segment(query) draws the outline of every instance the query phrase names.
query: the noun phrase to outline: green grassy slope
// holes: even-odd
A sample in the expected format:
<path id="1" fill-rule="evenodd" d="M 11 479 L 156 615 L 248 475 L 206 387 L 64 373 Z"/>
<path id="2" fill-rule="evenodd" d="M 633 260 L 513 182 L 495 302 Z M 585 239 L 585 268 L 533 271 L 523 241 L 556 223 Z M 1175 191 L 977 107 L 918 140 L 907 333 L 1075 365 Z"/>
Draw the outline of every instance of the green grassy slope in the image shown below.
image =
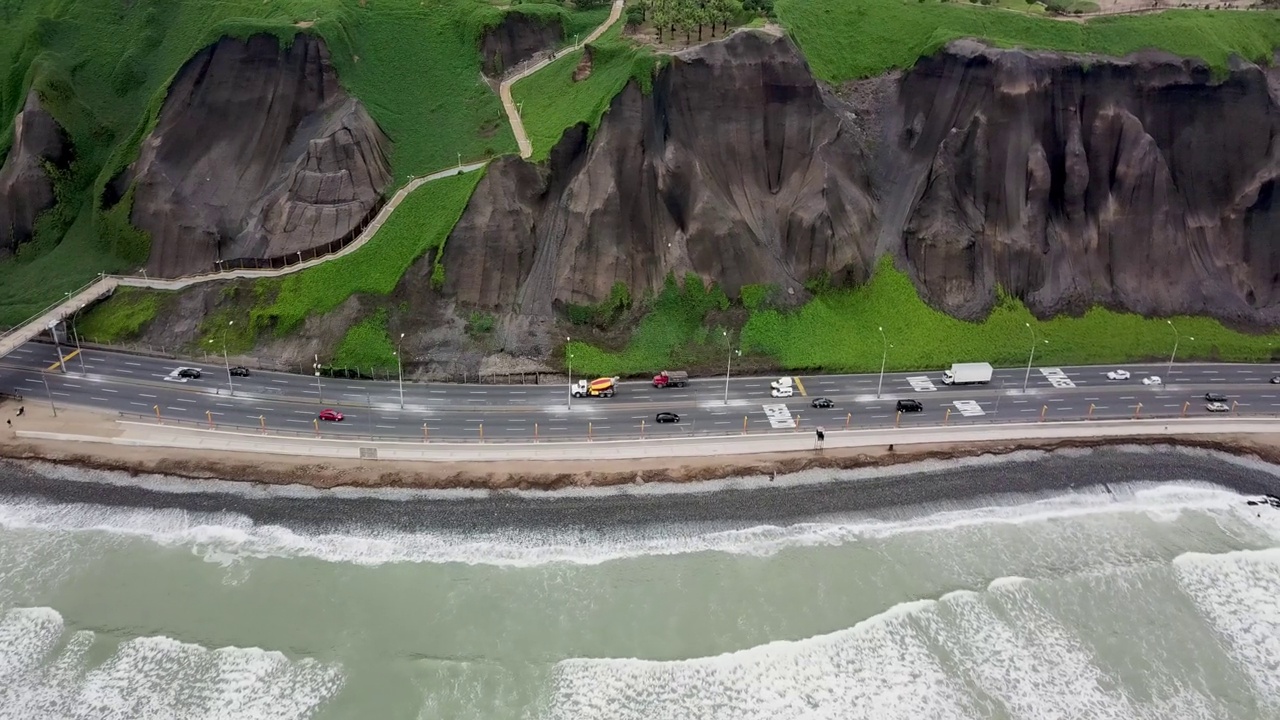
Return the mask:
<path id="1" fill-rule="evenodd" d="M 975 323 L 958 320 L 925 305 L 908 278 L 884 260 L 866 285 L 852 290 L 827 290 L 799 310 L 784 312 L 757 305 L 733 345 L 742 348 L 745 355 L 767 358 L 779 367 L 790 370 L 871 372 L 879 370 L 884 346 L 878 328 L 883 327 L 888 342 L 887 369 L 942 368 L 954 362 L 987 361 L 1003 367 L 1027 362 L 1032 336 L 1028 323 L 1043 341 L 1035 353 L 1041 365 L 1097 363 L 1168 358 L 1175 336 L 1167 321 L 1095 308 L 1079 318 L 1061 317 L 1039 322 L 1017 299 L 1004 298 L 985 321 Z M 570 344 L 574 367 L 587 375 L 645 375 L 673 365 L 723 363 L 727 346 L 723 327 L 707 327 L 708 313 L 729 306 L 722 293 L 704 290 L 697 283 L 678 293 L 669 288 L 658 297 L 625 348 L 612 352 L 577 341 Z M 1185 317 L 1172 319 L 1181 338 L 1178 358 L 1210 358 L 1231 361 L 1267 361 L 1280 346 L 1280 333 L 1253 335 L 1229 330 L 1213 319 Z"/>
<path id="2" fill-rule="evenodd" d="M 582 58 L 583 50 L 568 53 L 537 73 L 512 86 L 512 98 L 521 104 L 521 116 L 533 147 L 532 161 L 539 162 L 546 159 L 550 151 L 566 129 L 579 122 L 585 122 L 594 130 L 613 99 L 629 80 L 635 79 L 645 88 L 649 88 L 656 59 L 647 50 L 634 47 L 621 37 L 622 23 L 621 19 L 592 44 L 593 64 L 590 76 L 579 82 L 573 82 L 572 77 Z"/>
<path id="3" fill-rule="evenodd" d="M 0 262 L 0 327 L 18 323 L 68 290 L 84 284 L 96 273 L 131 271 L 147 258 L 146 240 L 126 225 L 127 205 L 108 218 L 95 207 L 105 183 L 133 159 L 162 102 L 167 85 L 182 64 L 198 50 L 225 35 L 244 37 L 260 31 L 291 39 L 298 32 L 315 32 L 326 39 L 343 85 L 363 101 L 393 141 L 392 164 L 396 183 L 466 160 L 517 150 L 497 97 L 479 78 L 478 37 L 484 28 L 501 20 L 501 12 L 483 0 L 434 0 L 412 3 L 395 0 L 223 0 L 216 2 L 180 2 L 176 0 L 27 0 L 0 3 L 0 67 L 5 73 L 0 89 L 0 156 L 11 142 L 12 120 L 32 86 L 72 138 L 77 159 L 73 172 L 58 188 L 66 198 L 57 223 L 24 250 L 18 262 Z M 603 19 L 600 10 L 574 14 L 554 5 L 521 5 L 521 11 L 555 16 L 571 35 Z"/>
<path id="4" fill-rule="evenodd" d="M 954 38 L 980 37 L 1001 45 L 1067 51 L 1122 55 L 1143 49 L 1158 48 L 1182 55 L 1200 57 L 1222 69 L 1231 53 L 1263 62 L 1280 43 L 1280 12 L 1178 10 L 1149 15 L 1102 18 L 1081 23 L 1032 16 L 1019 12 L 954 3 L 917 2 L 913 0 L 776 0 L 777 15 L 802 50 L 816 75 L 829 82 L 841 82 L 908 66 Z"/>

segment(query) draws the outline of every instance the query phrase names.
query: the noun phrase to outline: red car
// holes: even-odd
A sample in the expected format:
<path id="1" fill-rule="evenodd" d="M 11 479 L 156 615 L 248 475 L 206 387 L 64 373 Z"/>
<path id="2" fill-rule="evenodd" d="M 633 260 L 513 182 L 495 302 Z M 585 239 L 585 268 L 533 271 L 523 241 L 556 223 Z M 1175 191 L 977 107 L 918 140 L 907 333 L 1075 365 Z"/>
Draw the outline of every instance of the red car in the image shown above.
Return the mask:
<path id="1" fill-rule="evenodd" d="M 319 419 L 326 421 L 342 421 L 344 417 L 341 412 L 331 409 L 324 409 L 319 414 Z"/>

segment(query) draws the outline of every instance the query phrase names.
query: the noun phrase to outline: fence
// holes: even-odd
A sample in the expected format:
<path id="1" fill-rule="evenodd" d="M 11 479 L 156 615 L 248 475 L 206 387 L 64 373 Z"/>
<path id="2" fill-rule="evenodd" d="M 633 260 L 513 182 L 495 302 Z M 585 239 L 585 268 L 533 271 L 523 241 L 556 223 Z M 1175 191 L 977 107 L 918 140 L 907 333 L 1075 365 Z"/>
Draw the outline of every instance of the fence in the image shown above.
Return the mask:
<path id="1" fill-rule="evenodd" d="M 354 442 L 423 444 L 438 443 L 515 444 L 598 441 L 643 440 L 669 441 L 676 438 L 724 438 L 748 435 L 772 437 L 795 434 L 814 435 L 820 427 L 828 436 L 841 432 L 880 430 L 920 431 L 960 426 L 976 428 L 984 426 L 1050 424 L 1086 424 L 1093 421 L 1156 423 L 1192 418 L 1182 413 L 1157 412 L 1140 409 L 1128 415 L 1054 417 L 1047 415 L 1036 418 L 996 418 L 989 415 L 981 419 L 963 418 L 957 411 L 943 414 L 929 422 L 921 422 L 919 415 L 903 424 L 901 413 L 882 424 L 867 424 L 864 417 L 855 423 L 851 414 L 844 424 L 807 421 L 796 414 L 794 426 L 781 428 L 749 428 L 748 416 L 743 417 L 743 424 L 728 430 L 689 429 L 690 425 L 660 426 L 666 430 L 656 430 L 652 422 L 637 423 L 625 429 L 609 426 L 610 432 L 601 432 L 595 421 L 578 420 L 570 431 L 568 421 L 558 419 L 532 423 L 534 427 L 522 436 L 485 434 L 484 423 L 480 423 L 474 432 L 459 433 L 460 427 L 433 426 L 426 416 L 422 430 L 406 428 L 406 434 L 359 433 L 356 422 L 338 424 L 315 420 L 318 425 L 306 430 L 293 430 L 273 426 L 264 419 L 257 425 L 221 422 L 211 416 L 205 421 L 184 420 L 157 414 L 118 412 L 120 419 L 160 424 L 164 426 L 262 435 L 269 437 L 337 440 Z M 1280 420 L 1280 413 L 1244 413 L 1233 411 L 1209 416 L 1199 412 L 1193 417 L 1207 420 Z M 678 434 L 670 432 L 672 427 L 682 429 Z M 815 448 L 822 448 L 822 441 L 815 441 Z"/>
<path id="2" fill-rule="evenodd" d="M 339 238 L 326 243 L 293 253 L 267 258 L 246 257 L 215 261 L 214 267 L 217 272 L 239 269 L 278 269 L 297 264 L 336 252 L 356 241 L 372 222 L 388 201 L 385 197 L 379 196 L 376 202 L 355 227 Z"/>

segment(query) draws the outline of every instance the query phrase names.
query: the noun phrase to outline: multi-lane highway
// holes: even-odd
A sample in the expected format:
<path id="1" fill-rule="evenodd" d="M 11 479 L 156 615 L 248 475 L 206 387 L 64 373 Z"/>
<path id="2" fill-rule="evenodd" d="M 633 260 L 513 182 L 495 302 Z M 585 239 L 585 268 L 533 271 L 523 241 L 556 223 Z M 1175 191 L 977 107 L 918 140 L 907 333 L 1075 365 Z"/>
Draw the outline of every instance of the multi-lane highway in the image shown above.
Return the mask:
<path id="1" fill-rule="evenodd" d="M 824 426 L 828 429 L 920 424 L 996 422 L 1047 419 L 1115 418 L 1151 415 L 1206 414 L 1204 395 L 1208 391 L 1225 393 L 1234 411 L 1243 414 L 1280 414 L 1280 385 L 1268 382 L 1280 372 L 1280 365 L 1181 364 L 1168 373 L 1165 364 L 1100 367 L 1033 367 L 1027 380 L 1025 368 L 998 369 L 989 385 L 950 387 L 941 384 L 942 369 L 885 374 L 878 398 L 879 375 L 796 375 L 796 396 L 783 399 L 770 398 L 770 377 L 731 377 L 726 403 L 724 378 L 693 379 L 687 387 L 657 389 L 644 380 L 622 382 L 614 398 L 569 398 L 565 385 L 476 385 L 404 383 L 402 403 L 399 383 L 323 378 L 259 371 L 247 378 L 229 378 L 222 365 L 196 364 L 95 350 L 69 357 L 62 366 L 54 345 L 32 341 L 0 361 L 0 390 L 23 395 L 26 405 L 82 406 L 155 418 L 176 421 L 309 434 L 341 435 L 466 440 L 569 439 L 630 437 L 645 436 L 743 432 L 783 431 Z M 896 417 L 896 399 L 919 399 L 925 410 Z M 346 415 L 343 422 L 315 422 L 320 409 L 334 408 Z M 200 367 L 204 375 L 197 380 L 172 376 L 182 366 Z M 680 414 L 680 423 L 658 425 L 653 418 L 660 410 Z M 1131 380 L 1110 381 L 1105 372 L 1120 367 L 1132 372 Z M 815 409 L 810 403 L 818 397 L 833 399 L 835 408 Z M 1165 380 L 1162 386 L 1143 386 L 1141 378 L 1155 374 Z"/>

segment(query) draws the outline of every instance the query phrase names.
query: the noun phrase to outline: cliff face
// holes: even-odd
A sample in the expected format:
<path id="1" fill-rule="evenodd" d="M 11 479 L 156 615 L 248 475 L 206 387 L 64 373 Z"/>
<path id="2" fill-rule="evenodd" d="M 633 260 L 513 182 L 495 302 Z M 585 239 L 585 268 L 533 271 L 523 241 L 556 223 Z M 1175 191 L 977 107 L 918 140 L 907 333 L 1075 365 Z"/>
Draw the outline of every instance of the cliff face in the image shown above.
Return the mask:
<path id="1" fill-rule="evenodd" d="M 921 62 L 902 78 L 893 126 L 900 129 L 890 161 L 885 203 L 909 208 L 902 224 L 885 224 L 886 236 L 901 236 L 901 250 L 932 303 L 959 315 L 977 315 L 989 308 L 997 284 L 1025 299 L 1037 312 L 1049 314 L 1100 303 L 1148 314 L 1197 313 L 1256 323 L 1280 322 L 1280 208 L 1275 186 L 1280 173 L 1280 107 L 1265 70 L 1242 62 L 1218 83 L 1202 63 L 1153 53 L 1118 59 L 993 50 L 962 41 Z"/>
<path id="2" fill-rule="evenodd" d="M 668 272 L 695 272 L 733 292 L 745 283 L 774 283 L 802 297 L 801 282 L 824 270 L 843 281 L 861 281 L 881 252 L 898 258 L 933 304 L 958 316 L 979 317 L 991 308 L 999 285 L 1042 314 L 1079 310 L 1098 303 L 1148 314 L 1206 314 L 1252 324 L 1280 323 L 1280 73 L 1239 62 L 1225 78 L 1214 79 L 1205 64 L 1155 53 L 1120 59 L 990 49 L 973 42 L 956 42 L 896 78 L 873 80 L 878 92 L 849 88 L 847 105 L 818 85 L 788 41 L 753 31 L 674 56 L 645 95 L 633 82 L 615 99 L 590 142 L 583 127 L 569 131 L 543 168 L 508 159 L 492 166 L 446 246 L 447 292 L 463 303 L 542 317 L 558 302 L 588 303 L 603 299 L 617 280 L 637 291 L 656 288 Z"/>
<path id="3" fill-rule="evenodd" d="M 667 273 L 694 272 L 733 291 L 747 283 L 772 283 L 801 294 L 803 281 L 824 269 L 861 281 L 873 263 L 873 245 L 858 238 L 869 238 L 876 219 L 861 149 L 844 122 L 846 107 L 816 84 L 803 61 L 786 40 L 761 33 L 739 33 L 728 40 L 678 54 L 657 74 L 647 95 L 632 82 L 615 100 L 589 143 L 582 126 L 567 132 L 544 169 L 513 160 L 502 160 L 490 168 L 446 245 L 447 293 L 468 304 L 545 317 L 557 302 L 590 303 L 604 298 L 616 281 L 638 291 L 659 287 Z"/>
<path id="4" fill-rule="evenodd" d="M 152 249 L 147 269 L 155 275 L 172 276 L 212 270 L 217 259 L 283 256 L 346 236 L 371 212 L 391 179 L 386 155 L 390 142 L 359 103 L 342 90 L 322 40 L 299 34 L 289 48 L 281 48 L 273 36 L 258 35 L 245 42 L 226 38 L 200 52 L 183 66 L 169 90 L 156 127 L 124 180 L 136 183 L 131 222 L 152 235 Z"/>
<path id="5" fill-rule="evenodd" d="M 32 239 L 35 222 L 40 213 L 52 206 L 56 200 L 52 182 L 43 163 L 64 167 L 71 161 L 71 149 L 67 136 L 59 125 L 41 106 L 35 91 L 29 93 L 22 111 L 15 117 L 13 143 L 0 170 L 0 257 L 15 252 L 19 244 Z"/>
<path id="6" fill-rule="evenodd" d="M 538 53 L 554 47 L 563 40 L 563 28 L 559 22 L 515 11 L 506 13 L 501 23 L 485 31 L 480 40 L 480 49 L 482 57 L 482 72 L 492 77 L 497 77 Z"/>

